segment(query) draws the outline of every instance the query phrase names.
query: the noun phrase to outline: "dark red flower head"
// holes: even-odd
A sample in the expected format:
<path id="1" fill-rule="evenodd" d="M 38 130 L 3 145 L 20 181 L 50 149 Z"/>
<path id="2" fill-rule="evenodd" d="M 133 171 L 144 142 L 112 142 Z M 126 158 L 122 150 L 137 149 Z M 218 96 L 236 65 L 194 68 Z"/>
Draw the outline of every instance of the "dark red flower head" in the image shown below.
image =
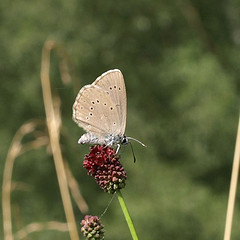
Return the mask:
<path id="1" fill-rule="evenodd" d="M 102 166 L 107 160 L 115 155 L 115 152 L 113 148 L 107 147 L 103 145 L 95 145 L 90 148 L 90 153 L 86 155 L 85 154 L 85 159 L 83 165 L 88 171 L 88 174 L 93 175 L 95 175 L 94 174 L 98 167 Z"/>
<path id="2" fill-rule="evenodd" d="M 88 174 L 93 176 L 101 188 L 106 192 L 113 193 L 117 190 L 125 187 L 126 173 L 124 169 L 119 160 L 121 158 L 116 155 L 114 148 L 109 147 L 104 145 L 98 145 L 90 147 L 90 153 L 86 155 L 83 165 L 88 171 Z"/>
<path id="3" fill-rule="evenodd" d="M 104 226 L 100 223 L 100 219 L 96 216 L 86 215 L 84 219 L 84 220 L 81 221 L 81 226 L 82 224 L 81 230 L 83 234 L 86 238 L 86 239 L 93 240 L 91 239 L 98 240 L 103 240 L 104 238 Z"/>

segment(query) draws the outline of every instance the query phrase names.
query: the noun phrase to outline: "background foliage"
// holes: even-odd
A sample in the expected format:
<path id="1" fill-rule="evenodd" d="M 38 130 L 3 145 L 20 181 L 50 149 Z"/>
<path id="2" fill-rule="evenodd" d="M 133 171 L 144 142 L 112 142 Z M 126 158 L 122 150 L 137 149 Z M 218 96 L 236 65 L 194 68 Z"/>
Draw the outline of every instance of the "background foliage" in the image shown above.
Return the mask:
<path id="1" fill-rule="evenodd" d="M 11 1 L 1 0 L 0 5 L 0 50 L 1 54 L 0 61 L 1 80 L 0 91 L 0 123 L 0 150 L 1 154 L 0 169 L 4 168 L 4 161 L 12 138 L 17 129 L 30 118 L 45 118 L 40 80 L 41 49 L 46 39 L 53 39 L 66 47 L 71 62 L 72 76 L 75 83 L 67 87 L 61 85 L 58 67 L 59 60 L 56 54 L 52 54 L 51 77 L 54 92 L 61 96 L 64 135 L 61 140 L 63 152 L 80 186 L 82 193 L 89 205 L 91 214 L 100 215 L 111 197 L 102 192 L 82 168 L 83 155 L 88 152 L 88 146 L 77 146 L 77 141 L 82 132 L 71 119 L 71 108 L 77 93 L 81 86 L 91 83 L 95 78 L 107 70 L 115 68 L 121 69 L 126 81 L 128 100 L 128 117 L 126 134 L 141 140 L 148 146 L 146 150 L 134 143 L 137 162 L 133 163 L 131 149 L 127 147 L 122 155 L 122 161 L 128 173 L 127 186 L 123 193 L 129 206 L 140 239 L 219 239 L 223 237 L 228 191 L 238 118 L 240 62 L 239 48 L 240 44 L 240 3 L 235 0 L 201 1 L 197 0 L 159 1 L 105 1 L 73 0 Z M 30 152 L 18 158 L 14 167 L 13 180 L 18 183 L 26 183 L 30 190 L 26 191 L 14 191 L 12 195 L 12 206 L 19 211 L 13 215 L 14 231 L 33 221 L 65 220 L 54 166 L 51 155 L 47 155 L 45 147 Z M 103 219 L 103 223 L 106 227 L 106 239 L 129 239 L 130 235 L 117 202 L 115 199 Z M 69 239 L 68 234 L 50 231 L 31 234 L 29 239 Z M 232 239 L 240 239 L 240 232 L 237 226 L 240 220 L 239 196 L 236 201 L 235 224 Z M 79 223 L 83 216 L 75 205 L 76 218 Z M 2 180 L 2 169 L 0 175 Z"/>

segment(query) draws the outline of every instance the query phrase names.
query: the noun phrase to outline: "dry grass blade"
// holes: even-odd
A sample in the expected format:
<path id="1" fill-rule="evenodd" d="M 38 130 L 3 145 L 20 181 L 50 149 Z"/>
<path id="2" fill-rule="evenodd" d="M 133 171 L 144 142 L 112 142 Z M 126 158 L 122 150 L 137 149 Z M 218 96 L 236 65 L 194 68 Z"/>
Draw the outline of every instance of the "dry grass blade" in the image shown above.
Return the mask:
<path id="1" fill-rule="evenodd" d="M 45 139 L 47 138 L 38 138 L 31 143 L 25 148 L 25 147 L 26 146 L 21 144 L 22 138 L 26 135 L 34 131 L 35 129 L 41 122 L 37 121 L 30 121 L 30 122 L 23 124 L 16 133 L 13 139 L 11 144 L 6 158 L 4 170 L 3 174 L 2 195 L 2 202 L 3 218 L 3 222 L 4 236 L 5 240 L 12 240 L 13 238 L 12 232 L 11 209 L 11 203 L 10 198 L 12 186 L 12 176 L 13 166 L 16 158 L 24 152 L 28 150 L 30 150 L 30 146 L 32 146 L 32 148 L 37 148 L 47 144 L 48 142 L 49 141 Z"/>
<path id="2" fill-rule="evenodd" d="M 236 196 L 237 184 L 239 171 L 240 155 L 240 116 L 238 126 L 237 136 L 235 148 L 233 164 L 232 171 L 231 181 L 230 186 L 228 203 L 227 214 L 226 218 L 225 229 L 224 240 L 230 240 L 231 237 L 232 223 L 234 211 L 235 200 Z"/>
<path id="3" fill-rule="evenodd" d="M 42 223 L 37 223 L 37 222 L 29 224 L 17 232 L 14 236 L 15 237 L 18 239 L 22 239 L 26 238 L 29 234 L 34 232 L 46 230 L 55 230 L 59 231 L 64 232 L 68 231 L 68 225 L 65 223 L 58 222 L 54 221 L 48 221 L 50 222 Z"/>
<path id="4" fill-rule="evenodd" d="M 79 189 L 78 184 L 71 171 L 67 163 L 68 162 L 65 162 L 65 166 L 67 178 L 68 184 L 71 191 L 72 196 L 81 212 L 84 214 L 87 213 L 89 209 L 87 204 L 81 194 Z"/>
<path id="5" fill-rule="evenodd" d="M 60 134 L 59 131 L 59 123 L 61 122 L 61 118 L 59 113 L 60 111 L 58 108 L 57 113 L 54 107 L 53 100 L 51 92 L 51 88 L 49 76 L 50 66 L 50 54 L 51 50 L 55 47 L 55 43 L 52 41 L 46 41 L 43 48 L 42 52 L 41 75 L 41 80 L 42 86 L 43 96 L 48 128 L 51 147 L 59 184 L 61 196 L 69 230 L 70 236 L 72 240 L 78 240 L 79 238 L 72 205 L 68 188 L 66 173 L 64 167 L 63 159 L 60 146 L 59 139 Z"/>

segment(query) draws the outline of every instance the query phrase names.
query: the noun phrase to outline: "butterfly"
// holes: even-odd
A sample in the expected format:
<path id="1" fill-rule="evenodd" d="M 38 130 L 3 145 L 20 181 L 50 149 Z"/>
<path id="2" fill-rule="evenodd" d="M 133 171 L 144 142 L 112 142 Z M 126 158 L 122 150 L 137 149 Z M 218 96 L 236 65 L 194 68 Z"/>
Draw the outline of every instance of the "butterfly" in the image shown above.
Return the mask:
<path id="1" fill-rule="evenodd" d="M 92 84 L 84 86 L 79 92 L 73 105 L 73 120 L 87 132 L 82 135 L 78 141 L 79 144 L 97 144 L 109 146 L 118 146 L 117 153 L 121 144 L 124 145 L 129 143 L 129 139 L 132 139 L 145 146 L 145 145 L 135 138 L 127 137 L 125 135 L 127 108 L 126 88 L 123 76 L 120 70 L 114 69 L 115 70 L 110 70 L 104 73 L 95 80 Z"/>

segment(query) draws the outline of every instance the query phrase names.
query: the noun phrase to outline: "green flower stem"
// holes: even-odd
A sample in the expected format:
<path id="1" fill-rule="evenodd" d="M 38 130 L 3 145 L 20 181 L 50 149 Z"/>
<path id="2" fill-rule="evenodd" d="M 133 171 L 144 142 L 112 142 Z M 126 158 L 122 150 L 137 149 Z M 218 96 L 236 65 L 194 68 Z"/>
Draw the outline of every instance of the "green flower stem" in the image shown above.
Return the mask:
<path id="1" fill-rule="evenodd" d="M 123 212 L 127 223 L 132 236 L 133 240 L 138 240 L 138 237 L 136 232 L 132 221 L 128 211 L 127 207 L 125 203 L 122 195 L 119 189 L 117 192 L 118 199 Z"/>

